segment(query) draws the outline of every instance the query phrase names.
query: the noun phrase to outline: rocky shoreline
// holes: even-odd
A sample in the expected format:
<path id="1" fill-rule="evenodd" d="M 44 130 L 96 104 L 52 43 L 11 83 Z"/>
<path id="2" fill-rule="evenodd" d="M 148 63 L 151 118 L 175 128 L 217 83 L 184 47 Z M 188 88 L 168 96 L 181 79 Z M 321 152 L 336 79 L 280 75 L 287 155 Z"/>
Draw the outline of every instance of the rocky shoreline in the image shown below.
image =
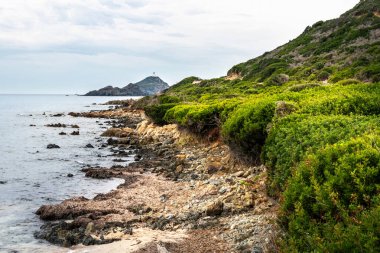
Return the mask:
<path id="1" fill-rule="evenodd" d="M 279 232 L 275 224 L 278 204 L 266 194 L 266 167 L 247 164 L 233 155 L 229 148 L 219 138 L 203 139 L 173 125 L 159 126 L 153 125 L 141 110 L 134 110 L 127 106 L 119 106 L 114 109 L 81 113 L 69 113 L 74 117 L 107 118 L 109 127 L 103 134 L 97 148 L 110 148 L 117 162 L 131 156 L 135 161 L 127 166 L 114 166 L 110 168 L 83 168 L 83 173 L 88 177 L 97 179 L 120 178 L 125 180 L 117 189 L 106 194 L 100 194 L 91 200 L 81 197 L 66 200 L 59 204 L 42 206 L 35 212 L 46 222 L 35 236 L 61 246 L 70 247 L 74 250 L 81 245 L 100 245 L 109 252 L 113 252 L 113 245 L 133 240 L 137 243 L 134 247 L 129 247 L 123 252 L 264 252 L 276 250 L 274 241 Z M 173 239 L 173 233 L 179 236 Z"/>

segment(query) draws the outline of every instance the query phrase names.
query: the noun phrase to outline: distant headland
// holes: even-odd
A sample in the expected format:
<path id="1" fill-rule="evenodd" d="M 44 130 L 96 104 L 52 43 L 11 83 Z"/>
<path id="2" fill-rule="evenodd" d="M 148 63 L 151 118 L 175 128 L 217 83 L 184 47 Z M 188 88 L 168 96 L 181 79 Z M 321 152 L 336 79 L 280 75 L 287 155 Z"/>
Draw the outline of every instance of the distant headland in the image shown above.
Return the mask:
<path id="1" fill-rule="evenodd" d="M 136 83 L 131 83 L 126 86 L 122 88 L 115 87 L 111 86 L 107 86 L 101 89 L 88 92 L 85 96 L 144 96 L 153 95 L 161 92 L 170 86 L 165 82 L 158 76 L 150 76 Z"/>

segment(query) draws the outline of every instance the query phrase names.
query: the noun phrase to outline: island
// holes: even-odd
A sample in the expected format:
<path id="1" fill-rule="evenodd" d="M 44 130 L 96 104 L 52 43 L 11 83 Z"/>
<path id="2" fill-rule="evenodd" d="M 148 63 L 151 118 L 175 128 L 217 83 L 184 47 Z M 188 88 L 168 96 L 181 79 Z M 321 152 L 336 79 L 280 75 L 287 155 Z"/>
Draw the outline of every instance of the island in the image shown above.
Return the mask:
<path id="1" fill-rule="evenodd" d="M 159 76 L 150 76 L 136 83 L 130 83 L 126 86 L 122 88 L 115 87 L 111 86 L 107 86 L 101 89 L 88 92 L 85 96 L 145 96 L 154 95 L 163 91 L 170 87 L 166 82 L 164 82 Z"/>

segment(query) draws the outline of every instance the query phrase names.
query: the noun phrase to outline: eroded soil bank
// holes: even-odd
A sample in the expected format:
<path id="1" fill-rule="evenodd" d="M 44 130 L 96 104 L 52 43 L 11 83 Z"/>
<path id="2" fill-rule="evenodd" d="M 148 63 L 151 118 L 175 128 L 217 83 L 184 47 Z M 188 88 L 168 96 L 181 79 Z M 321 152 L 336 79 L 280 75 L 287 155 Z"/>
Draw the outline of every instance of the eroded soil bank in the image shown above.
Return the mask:
<path id="1" fill-rule="evenodd" d="M 47 222 L 35 236 L 45 239 L 52 243 L 68 247 L 75 252 L 264 252 L 275 250 L 273 241 L 276 237 L 277 230 L 275 222 L 278 205 L 274 200 L 267 196 L 265 184 L 267 175 L 265 166 L 252 166 L 241 161 L 233 155 L 228 146 L 216 138 L 203 139 L 179 128 L 175 125 L 157 126 L 149 122 L 143 112 L 124 107 L 110 110 L 84 113 L 70 113 L 75 117 L 91 117 L 108 118 L 110 127 L 104 134 L 97 148 L 110 148 L 113 152 L 116 161 L 134 157 L 135 162 L 123 167 L 115 165 L 111 168 L 84 168 L 83 172 L 86 176 L 98 179 L 116 177 L 126 180 L 115 190 L 106 194 L 99 194 L 93 200 L 80 197 L 66 200 L 57 205 L 42 206 L 36 213 Z"/>

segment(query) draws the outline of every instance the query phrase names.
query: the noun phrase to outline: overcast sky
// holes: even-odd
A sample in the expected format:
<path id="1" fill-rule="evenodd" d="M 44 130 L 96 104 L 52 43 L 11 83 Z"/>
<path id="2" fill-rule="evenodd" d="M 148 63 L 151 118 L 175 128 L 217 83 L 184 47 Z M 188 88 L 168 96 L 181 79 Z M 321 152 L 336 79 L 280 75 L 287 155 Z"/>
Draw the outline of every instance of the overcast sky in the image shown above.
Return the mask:
<path id="1" fill-rule="evenodd" d="M 289 41 L 299 35 L 306 27 L 320 20 L 334 19 L 360 1 L 358 0 L 205 0 L 20 0 L 3 0 L 0 6 L 0 93 L 81 93 L 108 85 L 124 86 L 130 82 L 136 82 L 155 72 L 164 80 L 171 84 L 191 75 L 207 78 L 223 76 L 234 65 L 259 55 Z"/>

